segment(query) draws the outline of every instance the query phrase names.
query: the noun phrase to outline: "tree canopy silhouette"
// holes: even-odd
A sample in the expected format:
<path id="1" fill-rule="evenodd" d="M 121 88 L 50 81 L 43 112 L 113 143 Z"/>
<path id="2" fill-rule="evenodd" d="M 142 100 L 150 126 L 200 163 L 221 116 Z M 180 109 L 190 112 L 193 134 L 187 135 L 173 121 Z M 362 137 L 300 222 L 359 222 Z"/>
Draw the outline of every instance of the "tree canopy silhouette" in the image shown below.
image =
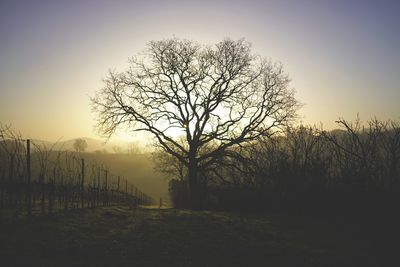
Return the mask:
<path id="1" fill-rule="evenodd" d="M 192 208 L 199 208 L 201 204 L 200 187 L 205 177 L 202 175 L 206 169 L 214 168 L 219 159 L 227 155 L 232 148 L 263 136 L 271 136 L 295 117 L 298 104 L 294 96 L 294 90 L 289 87 L 289 78 L 279 63 L 274 63 L 252 53 L 250 44 L 242 39 L 237 41 L 226 39 L 213 46 L 201 45 L 192 41 L 173 38 L 165 40 L 149 42 L 146 50 L 141 54 L 131 59 L 129 69 L 123 72 L 110 72 L 105 80 L 105 85 L 92 99 L 93 109 L 97 114 L 99 131 L 110 137 L 118 127 L 127 127 L 135 131 L 144 131 L 149 133 L 156 139 L 156 145 L 185 166 L 189 194 Z"/>

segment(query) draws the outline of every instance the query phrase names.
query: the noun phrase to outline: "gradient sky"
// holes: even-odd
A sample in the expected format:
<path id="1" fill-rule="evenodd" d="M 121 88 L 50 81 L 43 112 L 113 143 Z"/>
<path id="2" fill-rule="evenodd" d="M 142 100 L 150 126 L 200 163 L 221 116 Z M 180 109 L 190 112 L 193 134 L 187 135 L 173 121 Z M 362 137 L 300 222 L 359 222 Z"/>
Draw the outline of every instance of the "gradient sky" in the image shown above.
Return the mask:
<path id="1" fill-rule="evenodd" d="M 190 1 L 2 1 L 0 8 L 0 123 L 10 123 L 26 137 L 51 140 L 75 138 L 79 136 L 96 137 L 94 116 L 91 112 L 89 97 L 103 85 L 102 80 L 109 69 L 122 70 L 126 68 L 128 58 L 143 50 L 148 41 L 174 37 L 193 39 L 201 43 L 213 44 L 227 37 L 235 39 L 243 37 L 253 44 L 253 51 L 275 61 L 281 61 L 292 79 L 292 85 L 297 91 L 297 97 L 304 105 L 300 112 L 303 123 L 312 124 L 322 122 L 327 129 L 335 127 L 334 121 L 339 117 L 354 119 L 358 112 L 364 121 L 374 116 L 383 119 L 400 119 L 400 1 Z"/>

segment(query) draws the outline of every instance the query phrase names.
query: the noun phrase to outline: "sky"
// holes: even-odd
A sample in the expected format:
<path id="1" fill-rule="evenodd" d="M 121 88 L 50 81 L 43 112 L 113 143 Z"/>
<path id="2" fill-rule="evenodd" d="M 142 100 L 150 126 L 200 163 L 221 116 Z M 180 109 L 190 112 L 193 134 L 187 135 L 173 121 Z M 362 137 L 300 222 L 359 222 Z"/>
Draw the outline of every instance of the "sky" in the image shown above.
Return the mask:
<path id="1" fill-rule="evenodd" d="M 322 1 L 227 1 L 170 1 L 166 0 L 160 1 L 7 1 L 1 0 L 0 8 L 0 123 L 10 124 L 26 137 L 49 140 L 68 139 L 78 137 L 99 137 L 94 128 L 96 115 L 91 112 L 90 99 L 102 85 L 108 70 L 124 71 L 127 67 L 129 58 L 141 52 L 149 41 L 174 37 L 191 39 L 203 44 L 214 44 L 228 37 L 234 39 L 244 38 L 252 44 L 253 52 L 272 60 L 281 62 L 292 80 L 291 85 L 297 92 L 296 97 L 303 105 L 299 113 L 304 124 L 323 124 L 326 129 L 336 128 L 334 121 L 341 117 L 352 120 L 359 114 L 363 122 L 371 118 L 400 120 L 400 15 L 400 1 Z M 129 139 L 130 133 L 120 133 L 116 138 Z"/>

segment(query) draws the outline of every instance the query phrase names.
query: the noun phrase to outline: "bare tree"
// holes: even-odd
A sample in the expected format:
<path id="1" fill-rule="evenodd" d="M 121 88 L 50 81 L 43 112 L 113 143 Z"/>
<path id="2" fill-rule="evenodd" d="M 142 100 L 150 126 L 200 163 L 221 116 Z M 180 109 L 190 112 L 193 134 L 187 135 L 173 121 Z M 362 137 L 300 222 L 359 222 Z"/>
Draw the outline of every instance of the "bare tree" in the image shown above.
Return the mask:
<path id="1" fill-rule="evenodd" d="M 77 139 L 75 139 L 73 146 L 76 151 L 79 152 L 84 152 L 88 146 L 88 145 L 85 139 L 79 138 Z"/>
<path id="2" fill-rule="evenodd" d="M 187 182 L 193 209 L 200 207 L 200 183 L 202 170 L 212 167 L 231 148 L 263 136 L 271 136 L 294 118 L 298 104 L 294 97 L 294 90 L 288 87 L 290 80 L 280 64 L 271 62 L 251 53 L 250 44 L 243 40 L 234 41 L 227 39 L 213 46 L 202 46 L 192 41 L 176 39 L 169 39 L 160 41 L 151 41 L 144 53 L 131 59 L 129 69 L 124 72 L 110 72 L 105 81 L 105 85 L 92 100 L 94 110 L 98 116 L 98 131 L 110 137 L 118 127 L 128 127 L 135 131 L 146 131 L 154 136 L 156 145 L 182 163 L 187 169 Z M 180 142 L 182 135 L 184 142 Z"/>

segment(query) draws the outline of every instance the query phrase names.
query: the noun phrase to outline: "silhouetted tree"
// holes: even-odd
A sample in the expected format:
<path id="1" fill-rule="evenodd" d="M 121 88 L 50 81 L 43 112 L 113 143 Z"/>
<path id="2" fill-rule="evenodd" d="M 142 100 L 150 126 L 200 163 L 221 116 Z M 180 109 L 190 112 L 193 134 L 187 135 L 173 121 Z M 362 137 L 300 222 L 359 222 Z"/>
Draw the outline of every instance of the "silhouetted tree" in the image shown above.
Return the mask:
<path id="1" fill-rule="evenodd" d="M 216 162 L 231 149 L 244 143 L 253 141 L 261 136 L 271 136 L 294 118 L 298 104 L 294 97 L 294 90 L 288 88 L 289 79 L 283 70 L 281 64 L 273 63 L 251 53 L 250 44 L 242 40 L 235 41 L 227 39 L 213 46 L 203 46 L 189 40 L 168 39 L 160 41 L 151 41 L 143 55 L 131 59 L 129 69 L 124 72 L 110 72 L 105 81 L 105 85 L 92 100 L 94 110 L 98 116 L 98 127 L 100 132 L 108 136 L 112 135 L 118 127 L 129 127 L 136 131 L 144 131 L 153 135 L 157 146 L 183 164 L 187 170 L 187 184 L 192 208 L 201 208 L 201 188 L 206 178 L 203 174 L 205 170 L 215 167 Z"/>
<path id="2" fill-rule="evenodd" d="M 73 146 L 76 151 L 79 152 L 84 152 L 88 146 L 88 145 L 85 139 L 79 138 L 80 139 L 75 139 Z"/>

